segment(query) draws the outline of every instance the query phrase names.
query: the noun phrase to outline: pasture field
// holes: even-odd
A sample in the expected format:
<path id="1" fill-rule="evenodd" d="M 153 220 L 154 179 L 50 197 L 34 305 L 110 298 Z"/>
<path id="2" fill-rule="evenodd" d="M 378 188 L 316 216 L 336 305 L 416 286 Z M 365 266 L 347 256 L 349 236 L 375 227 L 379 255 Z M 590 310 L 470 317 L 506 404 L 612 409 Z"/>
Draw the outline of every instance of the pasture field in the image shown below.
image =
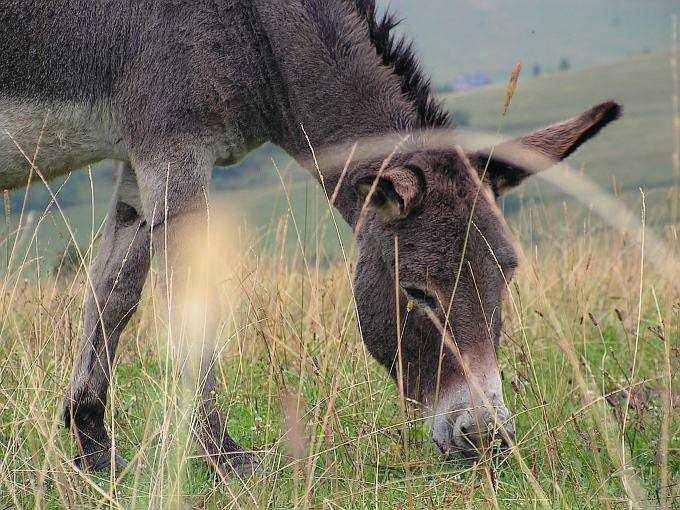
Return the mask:
<path id="1" fill-rule="evenodd" d="M 88 476 L 73 469 L 74 445 L 61 425 L 60 410 L 78 336 L 83 278 L 26 280 L 11 276 L 2 293 L 2 345 L 0 355 L 0 508 L 508 508 L 630 508 L 677 505 L 680 464 L 680 423 L 669 399 L 671 376 L 678 368 L 680 312 L 677 283 L 678 239 L 671 230 L 665 242 L 673 247 L 672 260 L 649 256 L 630 235 L 595 234 L 579 221 L 567 228 L 568 238 L 533 244 L 525 239 L 523 266 L 509 292 L 500 358 L 507 406 L 514 412 L 518 433 L 516 448 L 508 457 L 489 453 L 473 465 L 462 461 L 442 462 L 419 415 L 409 407 L 404 414 L 394 384 L 365 353 L 357 331 L 347 269 L 341 261 L 322 268 L 285 253 L 285 242 L 276 250 L 246 239 L 242 258 L 228 257 L 235 274 L 222 283 L 220 350 L 221 407 L 229 414 L 232 435 L 259 454 L 264 464 L 260 475 L 244 482 L 234 480 L 224 485 L 197 459 L 180 432 L 191 414 L 177 407 L 182 390 L 168 362 L 169 356 L 151 290 L 146 294 L 141 309 L 121 341 L 108 421 L 121 453 L 132 463 L 118 480 Z M 548 229 L 553 218 L 543 217 L 539 228 Z"/>
<path id="2" fill-rule="evenodd" d="M 576 169 L 610 191 L 613 187 L 633 216 L 612 210 L 615 228 L 596 218 L 595 210 L 550 190 L 545 183 L 527 185 L 506 203 L 522 252 L 522 265 L 505 299 L 503 341 L 499 353 L 506 403 L 516 419 L 517 442 L 507 455 L 488 450 L 477 462 L 442 461 L 421 416 L 410 405 L 402 406 L 395 385 L 362 348 L 349 281 L 354 258 L 349 236 L 310 181 L 272 168 L 266 186 L 230 193 L 215 208 L 213 224 L 234 233 L 220 280 L 219 376 L 223 389 L 219 398 L 235 439 L 257 452 L 263 467 L 253 479 L 222 481 L 199 460 L 185 434 L 191 407 L 173 365 L 153 288 L 158 274 L 152 270 L 140 309 L 121 339 L 107 422 L 120 452 L 131 463 L 119 478 L 86 475 L 71 466 L 76 447 L 61 423 L 61 406 L 80 331 L 80 314 L 86 281 L 83 268 L 55 277 L 50 244 L 67 237 L 56 209 L 39 218 L 37 235 L 24 234 L 0 286 L 0 508 L 229 508 L 392 509 L 563 508 L 567 509 L 676 508 L 680 505 L 680 428 L 677 373 L 680 354 L 680 245 L 677 220 L 665 197 L 674 197 L 670 102 L 671 82 L 666 58 L 655 56 L 562 76 L 522 81 L 502 133 L 510 134 L 569 116 L 606 97 L 622 98 L 629 115 L 578 154 Z M 472 125 L 495 134 L 504 90 L 492 88 L 446 99 L 453 108 L 469 110 Z M 99 189 L 94 202 L 66 211 L 86 263 L 91 255 L 104 203 Z M 603 203 L 602 196 L 593 194 L 584 203 Z M 12 236 L 2 243 L 2 254 L 11 246 Z"/>

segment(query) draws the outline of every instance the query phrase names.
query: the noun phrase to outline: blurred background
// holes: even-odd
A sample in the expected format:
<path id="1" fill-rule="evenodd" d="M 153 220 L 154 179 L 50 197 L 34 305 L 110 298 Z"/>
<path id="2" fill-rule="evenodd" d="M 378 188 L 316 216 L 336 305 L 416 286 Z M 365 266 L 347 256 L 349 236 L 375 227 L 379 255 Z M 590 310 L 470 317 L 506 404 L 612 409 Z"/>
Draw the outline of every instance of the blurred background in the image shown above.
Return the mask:
<path id="1" fill-rule="evenodd" d="M 494 82 L 505 80 L 516 59 L 523 59 L 529 75 L 535 69 L 538 74 L 581 69 L 598 64 L 605 64 L 643 54 L 666 52 L 670 47 L 670 14 L 678 11 L 677 4 L 670 0 L 467 0 L 392 0 L 389 4 L 404 16 L 403 30 L 413 35 L 434 79 L 440 86 L 455 85 L 459 75 L 470 77 L 478 73 Z"/>

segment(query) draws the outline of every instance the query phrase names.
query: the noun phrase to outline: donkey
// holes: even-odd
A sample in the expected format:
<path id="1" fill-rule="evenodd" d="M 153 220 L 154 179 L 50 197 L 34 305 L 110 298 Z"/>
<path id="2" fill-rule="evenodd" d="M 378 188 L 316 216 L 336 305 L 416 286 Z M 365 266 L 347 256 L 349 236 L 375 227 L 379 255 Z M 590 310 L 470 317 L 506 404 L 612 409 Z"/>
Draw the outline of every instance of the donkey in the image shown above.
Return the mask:
<path id="1" fill-rule="evenodd" d="M 81 352 L 77 357 L 64 408 L 65 423 L 75 437 L 79 450 L 77 464 L 89 470 L 121 468 L 126 462 L 114 452 L 104 419 L 109 382 L 119 336 L 137 307 L 152 256 L 164 259 L 166 295 L 170 297 L 168 324 L 183 309 L 191 256 L 183 234 L 205 232 L 208 187 L 213 166 L 233 163 L 266 141 L 274 142 L 308 168 L 346 222 L 355 229 L 358 254 L 354 288 L 361 331 L 367 349 L 429 417 L 434 441 L 445 454 L 473 452 L 492 440 L 499 427 L 506 442 L 512 441 L 513 426 L 503 399 L 496 352 L 500 339 L 502 298 L 519 260 L 511 237 L 494 200 L 532 174 L 560 162 L 621 114 L 620 105 L 609 100 L 570 120 L 558 123 L 494 148 L 471 151 L 460 146 L 452 133 L 453 121 L 434 95 L 409 42 L 393 34 L 397 21 L 392 14 L 377 15 L 374 0 L 162 0 L 56 1 L 6 0 L 0 13 L 0 188 L 9 190 L 108 158 L 125 162 L 112 199 L 86 299 Z M 257 458 L 233 441 L 215 402 L 212 291 L 207 290 L 200 354 L 199 401 L 193 430 L 202 454 L 220 474 L 251 472 Z M 409 300 L 417 306 L 405 314 Z"/>

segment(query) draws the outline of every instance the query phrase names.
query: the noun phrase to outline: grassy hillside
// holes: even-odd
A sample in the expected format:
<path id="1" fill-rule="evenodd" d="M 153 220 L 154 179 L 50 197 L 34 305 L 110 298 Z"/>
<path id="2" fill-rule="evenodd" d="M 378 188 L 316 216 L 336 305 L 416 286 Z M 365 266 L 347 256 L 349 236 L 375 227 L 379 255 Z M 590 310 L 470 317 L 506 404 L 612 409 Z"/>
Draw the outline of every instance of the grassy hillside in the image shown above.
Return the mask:
<path id="1" fill-rule="evenodd" d="M 529 65 L 538 61 L 546 71 L 555 71 L 560 57 L 567 57 L 575 68 L 583 68 L 599 63 L 617 60 L 646 51 L 665 51 L 670 47 L 671 29 L 670 14 L 678 9 L 670 0 L 650 0 L 642 2 L 619 0 L 518 0 L 508 1 L 486 0 L 392 0 L 378 3 L 391 5 L 405 19 L 402 30 L 415 40 L 427 66 L 432 72 L 436 83 L 450 82 L 457 73 L 484 70 L 491 72 L 495 79 L 500 79 L 520 58 Z"/>
<path id="2" fill-rule="evenodd" d="M 577 114 L 595 103 L 611 98 L 621 102 L 624 107 L 624 117 L 610 126 L 568 160 L 574 170 L 595 182 L 605 193 L 616 196 L 624 204 L 636 211 L 641 209 L 641 189 L 646 195 L 647 221 L 651 224 L 661 225 L 678 221 L 677 205 L 680 176 L 673 167 L 673 125 L 671 96 L 673 85 L 669 59 L 664 56 L 646 56 L 561 75 L 553 75 L 537 79 L 523 76 L 508 115 L 502 124 L 502 135 L 514 136 Z M 505 98 L 505 87 L 498 85 L 465 93 L 446 96 L 447 105 L 452 109 L 465 112 L 472 130 L 495 134 L 500 122 L 499 112 Z M 575 198 L 557 191 L 555 186 L 535 177 L 513 192 L 506 200 L 506 210 L 510 212 L 517 210 L 521 201 L 538 201 L 544 207 L 561 207 L 562 201 L 575 202 Z M 578 199 L 587 206 L 600 200 L 597 194 L 578 194 Z M 545 174 L 563 182 L 564 169 L 557 169 Z"/>
<path id="3" fill-rule="evenodd" d="M 662 56 L 647 56 L 594 67 L 585 70 L 535 79 L 526 74 L 522 76 L 502 132 L 507 135 L 519 134 L 576 115 L 593 104 L 609 98 L 622 102 L 624 109 L 624 117 L 610 126 L 595 139 L 584 146 L 571 160 L 576 167 L 583 165 L 586 173 L 601 184 L 611 184 L 612 175 L 616 177 L 619 185 L 626 187 L 670 185 L 673 181 L 672 170 L 673 133 L 672 128 L 672 81 L 669 58 Z M 466 111 L 472 129 L 495 134 L 500 120 L 500 111 L 506 96 L 504 84 L 463 93 L 445 96 L 449 109 Z"/>

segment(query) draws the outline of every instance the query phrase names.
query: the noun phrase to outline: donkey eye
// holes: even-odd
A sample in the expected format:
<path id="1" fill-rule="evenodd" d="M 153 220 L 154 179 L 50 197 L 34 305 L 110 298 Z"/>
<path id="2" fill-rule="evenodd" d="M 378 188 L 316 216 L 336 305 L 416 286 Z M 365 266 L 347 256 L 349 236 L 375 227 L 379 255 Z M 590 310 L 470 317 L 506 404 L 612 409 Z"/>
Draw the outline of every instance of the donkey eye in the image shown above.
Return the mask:
<path id="1" fill-rule="evenodd" d="M 418 303 L 426 306 L 432 309 L 436 309 L 437 303 L 435 297 L 431 295 L 419 288 L 411 286 L 404 286 L 403 289 L 409 299 Z"/>

